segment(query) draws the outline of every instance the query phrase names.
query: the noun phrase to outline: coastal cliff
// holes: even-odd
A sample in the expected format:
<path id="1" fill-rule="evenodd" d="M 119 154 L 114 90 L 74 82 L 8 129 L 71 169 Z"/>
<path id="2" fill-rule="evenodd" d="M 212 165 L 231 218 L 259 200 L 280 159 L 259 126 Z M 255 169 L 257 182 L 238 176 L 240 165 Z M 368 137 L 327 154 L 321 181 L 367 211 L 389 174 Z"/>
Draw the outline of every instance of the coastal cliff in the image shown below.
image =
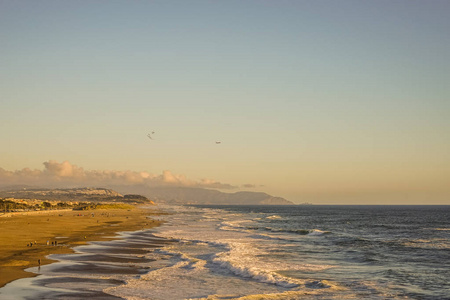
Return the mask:
<path id="1" fill-rule="evenodd" d="M 153 204 L 150 200 L 144 196 L 132 194 L 123 195 L 113 190 L 104 188 L 77 188 L 57 189 L 35 188 L 23 188 L 19 189 L 15 188 L 13 189 L 5 189 L 0 191 L 0 198 L 24 199 L 45 201 L 74 202 L 92 202 L 96 203 L 103 202 L 114 203 L 114 202 L 138 204 Z"/>
<path id="2" fill-rule="evenodd" d="M 142 186 L 131 186 L 113 187 L 117 190 L 129 193 L 133 191 L 146 196 L 158 203 L 178 204 L 182 205 L 186 204 L 199 205 L 293 205 L 295 204 L 281 197 L 275 197 L 266 193 L 260 192 L 255 192 L 243 191 L 232 193 L 227 193 L 216 190 L 201 188 L 177 187 L 162 186 L 158 187 L 149 187 L 140 185 Z"/>

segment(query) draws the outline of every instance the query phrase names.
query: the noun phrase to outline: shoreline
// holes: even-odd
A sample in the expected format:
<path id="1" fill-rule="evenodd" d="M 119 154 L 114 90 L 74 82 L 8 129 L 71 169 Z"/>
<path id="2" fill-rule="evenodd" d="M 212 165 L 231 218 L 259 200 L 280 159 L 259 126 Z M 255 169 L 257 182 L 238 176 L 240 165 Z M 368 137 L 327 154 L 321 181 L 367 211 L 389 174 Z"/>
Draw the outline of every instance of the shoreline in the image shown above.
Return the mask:
<path id="1" fill-rule="evenodd" d="M 128 209 L 118 209 L 114 208 L 87 210 L 80 211 L 76 210 L 57 210 L 41 211 L 37 213 L 31 212 L 19 212 L 9 216 L 4 216 L 0 218 L 1 233 L 0 238 L 0 282 L 0 288 L 18 279 L 37 276 L 37 274 L 24 270 L 33 267 L 46 265 L 56 261 L 46 258 L 51 254 L 63 254 L 74 253 L 73 248 L 91 241 L 103 241 L 119 239 L 118 232 L 146 229 L 158 226 L 161 222 L 147 218 L 148 216 L 162 214 L 159 209 L 149 206 L 133 206 Z"/>

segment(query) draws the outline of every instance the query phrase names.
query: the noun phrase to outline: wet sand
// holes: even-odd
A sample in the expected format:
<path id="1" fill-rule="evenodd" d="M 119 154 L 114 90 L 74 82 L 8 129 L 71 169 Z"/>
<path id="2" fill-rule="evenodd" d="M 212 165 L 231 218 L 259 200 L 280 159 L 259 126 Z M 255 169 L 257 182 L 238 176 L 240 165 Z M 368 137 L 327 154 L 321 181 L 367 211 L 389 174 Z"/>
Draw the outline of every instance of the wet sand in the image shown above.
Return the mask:
<path id="1" fill-rule="evenodd" d="M 135 278 L 150 271 L 155 260 L 150 258 L 152 251 L 172 241 L 154 237 L 151 230 L 141 230 L 132 232 L 123 232 L 118 236 L 119 240 L 114 240 L 98 242 L 90 242 L 86 245 L 77 246 L 73 250 L 77 253 L 65 254 L 53 254 L 49 257 L 57 262 L 39 267 L 28 268 L 28 272 L 35 272 L 38 276 L 34 278 L 25 278 L 13 281 L 0 289 L 0 299 L 81 299 L 87 297 L 95 299 L 122 299 L 115 296 L 104 293 L 103 289 L 125 284 L 127 279 Z M 137 254 L 137 249 L 142 250 Z"/>
<path id="2" fill-rule="evenodd" d="M 158 221 L 151 220 L 148 216 L 160 214 L 156 209 L 140 207 L 134 207 L 129 209 L 103 209 L 83 211 L 48 211 L 37 214 L 13 214 L 12 216 L 0 218 L 0 287 L 14 280 L 21 278 L 36 276 L 34 273 L 25 271 L 25 269 L 38 266 L 38 259 L 41 263 L 41 266 L 53 262 L 47 255 L 52 254 L 59 254 L 72 253 L 74 246 L 85 244 L 90 241 L 111 240 L 117 231 L 131 231 L 150 228 L 159 225 Z M 139 251 L 138 246 L 135 251 Z"/>

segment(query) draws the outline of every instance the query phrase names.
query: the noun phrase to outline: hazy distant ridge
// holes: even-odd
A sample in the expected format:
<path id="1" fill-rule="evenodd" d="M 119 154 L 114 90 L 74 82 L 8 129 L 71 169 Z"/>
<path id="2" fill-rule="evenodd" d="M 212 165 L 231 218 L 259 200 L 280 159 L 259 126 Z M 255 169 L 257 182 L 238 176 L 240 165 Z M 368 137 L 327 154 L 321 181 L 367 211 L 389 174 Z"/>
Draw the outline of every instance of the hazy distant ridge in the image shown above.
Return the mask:
<path id="1" fill-rule="evenodd" d="M 149 188 L 147 192 L 139 191 L 151 199 L 162 202 L 177 204 L 198 204 L 221 205 L 292 205 L 295 204 L 281 197 L 275 197 L 263 192 L 250 192 L 244 191 L 233 193 L 225 193 L 215 190 L 199 188 L 175 187 L 152 187 L 154 188 Z"/>

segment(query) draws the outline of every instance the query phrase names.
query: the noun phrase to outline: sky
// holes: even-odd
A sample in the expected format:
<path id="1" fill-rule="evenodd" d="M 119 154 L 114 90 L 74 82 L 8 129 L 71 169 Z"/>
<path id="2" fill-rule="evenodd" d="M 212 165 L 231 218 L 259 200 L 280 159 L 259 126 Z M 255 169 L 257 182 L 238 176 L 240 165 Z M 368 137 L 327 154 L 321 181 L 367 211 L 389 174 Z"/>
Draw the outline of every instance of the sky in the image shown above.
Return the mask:
<path id="1" fill-rule="evenodd" d="M 330 204 L 450 204 L 450 2 L 437 0 L 355 1 L 272 1 L 260 0 L 232 1 L 22 1 L 0 0 L 0 184 L 53 180 L 69 181 L 76 178 L 166 183 L 223 189 L 228 192 L 243 190 L 262 191 L 299 203 Z"/>

